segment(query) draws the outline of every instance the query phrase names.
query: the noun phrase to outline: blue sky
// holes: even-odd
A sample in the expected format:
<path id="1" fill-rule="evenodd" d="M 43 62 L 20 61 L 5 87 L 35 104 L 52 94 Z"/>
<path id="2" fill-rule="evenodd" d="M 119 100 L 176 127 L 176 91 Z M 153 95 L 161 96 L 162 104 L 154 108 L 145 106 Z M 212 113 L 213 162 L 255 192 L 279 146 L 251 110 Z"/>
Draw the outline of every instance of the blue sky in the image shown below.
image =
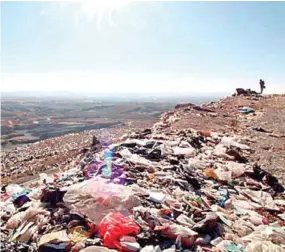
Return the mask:
<path id="1" fill-rule="evenodd" d="M 104 1 L 76 2 L 1 2 L 1 43 L 2 91 L 32 90 L 51 91 L 61 90 L 92 92 L 150 92 L 158 93 L 193 92 L 231 92 L 237 87 L 258 88 L 258 80 L 263 77 L 267 84 L 267 92 L 285 92 L 285 2 L 136 2 L 130 3 L 120 0 L 108 0 Z"/>

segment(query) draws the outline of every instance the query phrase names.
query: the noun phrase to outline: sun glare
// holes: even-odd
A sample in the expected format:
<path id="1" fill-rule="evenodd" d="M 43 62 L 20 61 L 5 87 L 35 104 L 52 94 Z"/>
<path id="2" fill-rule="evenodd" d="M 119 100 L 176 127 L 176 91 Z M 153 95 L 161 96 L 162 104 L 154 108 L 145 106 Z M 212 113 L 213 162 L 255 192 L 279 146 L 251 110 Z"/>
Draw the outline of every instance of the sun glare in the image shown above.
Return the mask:
<path id="1" fill-rule="evenodd" d="M 112 19 L 112 12 L 121 8 L 132 1 L 133 0 L 96 0 L 94 1 L 80 1 L 80 6 L 81 10 L 85 16 L 88 20 L 92 20 L 95 18 L 97 18 L 99 28 L 101 23 L 104 18 L 108 18 L 109 19 L 109 23 L 114 26 L 114 23 Z"/>
<path id="2" fill-rule="evenodd" d="M 81 4 L 83 11 L 98 10 L 113 10 L 117 8 L 119 8 L 131 1 L 125 0 L 96 0 L 94 1 L 82 1 Z"/>

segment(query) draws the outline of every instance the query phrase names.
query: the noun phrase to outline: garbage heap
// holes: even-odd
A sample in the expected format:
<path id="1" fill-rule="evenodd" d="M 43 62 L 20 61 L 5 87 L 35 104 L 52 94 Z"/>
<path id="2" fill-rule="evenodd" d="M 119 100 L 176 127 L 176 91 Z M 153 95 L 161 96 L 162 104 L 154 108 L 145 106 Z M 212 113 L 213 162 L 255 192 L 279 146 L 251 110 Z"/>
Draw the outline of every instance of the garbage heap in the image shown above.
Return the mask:
<path id="1" fill-rule="evenodd" d="M 238 95 L 236 96 L 242 95 L 247 96 L 251 96 L 253 95 L 254 96 L 259 94 L 257 92 L 250 89 L 236 88 L 236 93 L 233 95 Z"/>
<path id="2" fill-rule="evenodd" d="M 206 131 L 186 130 L 163 132 L 155 128 L 124 135 L 119 143 L 101 143 L 101 148 L 92 148 L 80 159 L 75 160 L 69 170 L 53 174 L 40 174 L 39 180 L 25 187 L 15 184 L 10 184 L 2 188 L 1 199 L 1 251 L 81 251 L 85 252 L 100 251 L 141 251 L 145 252 L 174 251 L 227 251 L 232 252 L 285 251 L 285 207 L 284 188 L 274 176 L 261 169 L 257 164 L 250 163 L 247 159 L 252 152 L 245 140 L 235 135 L 220 134 Z"/>

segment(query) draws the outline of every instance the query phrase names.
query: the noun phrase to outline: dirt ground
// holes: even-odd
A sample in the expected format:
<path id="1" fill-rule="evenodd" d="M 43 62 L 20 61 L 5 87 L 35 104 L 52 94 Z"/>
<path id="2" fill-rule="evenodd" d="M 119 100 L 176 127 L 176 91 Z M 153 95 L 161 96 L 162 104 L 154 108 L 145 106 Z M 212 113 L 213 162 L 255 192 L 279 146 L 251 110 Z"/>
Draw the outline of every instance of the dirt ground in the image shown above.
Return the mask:
<path id="1" fill-rule="evenodd" d="M 260 109 L 264 111 L 264 114 L 250 125 L 251 126 L 245 129 L 245 135 L 255 140 L 250 146 L 256 151 L 252 156 L 252 160 L 257 160 L 264 168 L 271 172 L 278 177 L 284 182 L 285 180 L 285 113 L 285 96 L 275 96 L 271 97 L 267 97 L 264 101 L 259 104 Z M 272 131 L 273 134 L 261 132 L 254 130 L 257 127 L 261 127 L 268 131 Z"/>
<path id="2" fill-rule="evenodd" d="M 213 103 L 202 106 L 203 109 L 211 110 L 211 112 L 202 111 L 187 107 L 178 108 L 177 111 L 179 120 L 169 126 L 169 130 L 192 128 L 199 130 L 206 130 L 224 133 L 229 132 L 242 135 L 249 140 L 247 142 L 254 151 L 250 157 L 251 161 L 256 161 L 261 167 L 275 175 L 283 182 L 285 182 L 285 99 L 285 95 L 268 95 L 270 96 L 258 97 L 234 96 L 223 99 L 216 103 Z M 243 114 L 238 111 L 241 106 L 249 107 L 253 109 L 256 113 L 247 114 Z M 266 131 L 262 133 L 262 129 Z"/>

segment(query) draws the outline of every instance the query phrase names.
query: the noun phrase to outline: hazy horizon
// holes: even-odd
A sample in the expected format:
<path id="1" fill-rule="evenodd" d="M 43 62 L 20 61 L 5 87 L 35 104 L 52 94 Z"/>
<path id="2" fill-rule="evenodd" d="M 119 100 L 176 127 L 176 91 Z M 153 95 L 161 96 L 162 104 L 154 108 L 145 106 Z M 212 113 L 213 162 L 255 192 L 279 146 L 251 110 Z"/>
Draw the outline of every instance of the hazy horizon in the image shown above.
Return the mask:
<path id="1" fill-rule="evenodd" d="M 162 94 L 140 93 L 136 93 L 132 94 L 124 93 L 119 94 L 117 93 L 94 94 L 88 93 L 62 92 L 2 92 L 1 97 L 2 101 L 8 100 L 7 101 L 15 99 L 26 100 L 39 100 L 39 99 L 43 101 L 47 99 L 50 100 L 91 100 L 94 102 L 117 102 L 130 103 L 134 102 L 145 103 L 151 102 L 152 103 L 166 103 L 170 104 L 185 103 L 189 103 L 202 104 L 218 100 L 229 95 L 225 93 L 217 93 L 213 94 L 207 93 L 173 94 Z"/>
<path id="2" fill-rule="evenodd" d="M 80 92 L 69 90 L 47 91 L 40 91 L 34 90 L 28 91 L 22 90 L 18 90 L 16 91 L 2 91 L 1 94 L 4 95 L 14 95 L 12 94 L 18 95 L 29 96 L 37 94 L 38 95 L 56 95 L 67 94 L 65 95 L 71 94 L 75 96 L 90 96 L 111 96 L 109 95 L 116 96 L 130 96 L 134 95 L 139 96 L 171 96 L 169 97 L 190 96 L 198 97 L 201 96 L 212 96 L 229 95 L 233 94 L 235 90 L 232 92 L 179 92 L 168 93 L 144 92 L 98 92 L 100 93 L 92 92 Z"/>

